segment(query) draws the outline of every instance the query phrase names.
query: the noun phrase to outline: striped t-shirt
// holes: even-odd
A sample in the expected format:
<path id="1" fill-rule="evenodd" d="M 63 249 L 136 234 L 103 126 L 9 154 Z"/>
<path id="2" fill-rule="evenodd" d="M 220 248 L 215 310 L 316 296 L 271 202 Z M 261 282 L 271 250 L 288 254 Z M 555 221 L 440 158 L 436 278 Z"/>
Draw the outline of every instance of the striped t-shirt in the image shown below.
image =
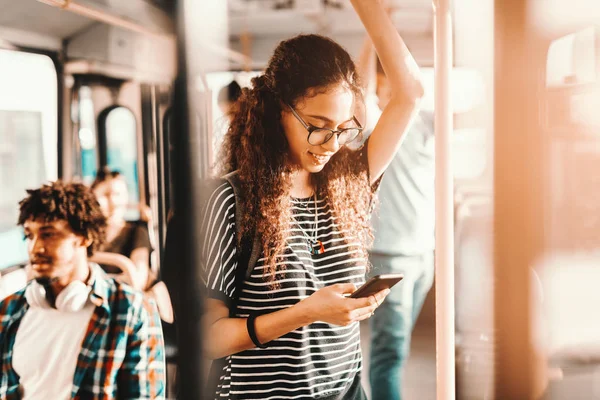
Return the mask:
<path id="1" fill-rule="evenodd" d="M 279 256 L 278 263 L 286 267 L 276 273 L 277 290 L 263 278 L 265 258 L 260 258 L 249 279 L 244 282 L 241 293 L 236 293 L 235 272 L 237 266 L 235 228 L 235 200 L 233 190 L 229 183 L 225 182 L 212 193 L 203 227 L 207 238 L 204 243 L 205 266 L 204 277 L 210 297 L 223 300 L 227 303 L 237 297 L 236 317 L 245 318 L 251 313 L 270 313 L 293 305 L 325 286 L 350 282 L 360 286 L 364 281 L 366 262 L 359 250 L 352 250 L 351 245 L 359 245 L 356 240 L 345 241 L 337 219 L 333 214 L 326 198 L 318 198 L 316 204 L 318 220 L 315 228 L 315 199 L 291 199 L 293 217 L 289 225 L 286 253 Z M 321 321 L 298 329 L 268 343 L 266 349 L 254 348 L 227 357 L 227 363 L 222 373 L 216 399 L 330 399 L 359 400 L 366 399 L 360 383 L 361 359 L 359 322 L 341 328 Z M 315 230 L 326 251 L 322 254 L 311 254 L 309 244 Z"/>

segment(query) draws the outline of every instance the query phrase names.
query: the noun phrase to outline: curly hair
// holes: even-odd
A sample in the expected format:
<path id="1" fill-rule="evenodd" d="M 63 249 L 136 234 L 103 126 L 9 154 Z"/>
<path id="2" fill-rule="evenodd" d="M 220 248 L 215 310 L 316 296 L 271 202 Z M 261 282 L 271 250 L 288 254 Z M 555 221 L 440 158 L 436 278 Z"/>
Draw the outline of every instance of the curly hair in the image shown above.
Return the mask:
<path id="1" fill-rule="evenodd" d="M 243 194 L 241 205 L 243 209 L 242 226 L 237 229 L 239 242 L 244 235 L 253 231 L 261 237 L 269 278 L 273 282 L 276 272 L 276 258 L 285 251 L 287 237 L 285 233 L 292 215 L 290 197 L 292 167 L 290 160 L 289 147 L 281 122 L 282 104 L 295 106 L 301 99 L 323 93 L 342 85 L 353 92 L 356 104 L 364 105 L 362 91 L 355 65 L 350 56 L 340 45 L 325 37 L 317 35 L 301 35 L 279 43 L 263 75 L 252 79 L 253 88 L 243 88 L 241 97 L 234 106 L 232 122 L 223 142 L 218 173 L 222 175 L 237 170 Z M 370 228 L 368 207 L 373 197 L 366 172 L 350 161 L 351 150 L 342 147 L 331 159 L 321 172 L 312 176 L 320 197 L 327 197 L 341 229 L 349 233 L 345 241 L 350 244 L 349 236 L 358 239 L 361 245 L 355 248 L 366 256 L 366 249 L 372 237 Z"/>
<path id="2" fill-rule="evenodd" d="M 71 228 L 76 234 L 92 239 L 92 243 L 87 249 L 88 256 L 92 256 L 95 251 L 104 243 L 106 235 L 106 221 L 99 204 L 91 190 L 85 185 L 78 183 L 67 183 L 60 180 L 44 185 L 40 189 L 27 190 L 28 196 L 19 202 L 20 212 L 17 225 L 23 225 L 28 219 L 41 219 L 48 222 L 59 220 L 66 220 Z"/>
<path id="3" fill-rule="evenodd" d="M 122 178 L 121 172 L 117 170 L 113 170 L 108 167 L 103 167 L 97 171 L 96 177 L 90 186 L 91 189 L 95 189 L 99 185 L 104 182 L 114 179 L 118 179 Z"/>

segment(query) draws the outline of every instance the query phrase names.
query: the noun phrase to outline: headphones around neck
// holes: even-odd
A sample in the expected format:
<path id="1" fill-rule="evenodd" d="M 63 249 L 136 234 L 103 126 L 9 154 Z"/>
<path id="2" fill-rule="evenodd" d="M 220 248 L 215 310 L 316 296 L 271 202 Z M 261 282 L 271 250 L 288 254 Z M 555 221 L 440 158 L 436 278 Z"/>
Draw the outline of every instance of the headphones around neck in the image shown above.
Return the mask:
<path id="1" fill-rule="evenodd" d="M 48 301 L 47 292 L 50 288 L 43 285 L 34 280 L 28 286 L 25 292 L 25 298 L 31 307 L 50 309 L 54 308 L 62 312 L 76 312 L 82 310 L 87 303 L 91 292 L 91 286 L 81 281 L 73 281 L 59 293 L 55 300 L 53 305 Z"/>

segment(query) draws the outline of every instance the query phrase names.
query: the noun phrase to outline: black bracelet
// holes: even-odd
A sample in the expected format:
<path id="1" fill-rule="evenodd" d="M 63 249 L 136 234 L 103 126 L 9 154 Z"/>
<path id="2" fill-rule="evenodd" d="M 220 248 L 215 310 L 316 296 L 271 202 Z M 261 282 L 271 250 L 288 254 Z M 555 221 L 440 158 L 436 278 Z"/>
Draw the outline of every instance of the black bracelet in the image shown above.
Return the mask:
<path id="1" fill-rule="evenodd" d="M 247 319 L 247 329 L 249 336 L 254 344 L 259 348 L 267 348 L 267 346 L 263 344 L 260 343 L 256 335 L 255 326 L 255 319 L 259 316 L 255 314 L 251 314 Z"/>

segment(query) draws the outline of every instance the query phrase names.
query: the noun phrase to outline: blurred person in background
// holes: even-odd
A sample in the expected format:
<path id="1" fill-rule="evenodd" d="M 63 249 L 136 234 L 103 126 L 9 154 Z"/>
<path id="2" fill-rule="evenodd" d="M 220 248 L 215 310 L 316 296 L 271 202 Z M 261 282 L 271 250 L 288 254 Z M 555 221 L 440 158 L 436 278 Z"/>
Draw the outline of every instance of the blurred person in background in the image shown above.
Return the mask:
<path id="1" fill-rule="evenodd" d="M 215 126 L 213 137 L 213 154 L 216 154 L 222 143 L 224 136 L 229 128 L 231 121 L 233 109 L 234 105 L 241 95 L 241 86 L 233 79 L 229 84 L 223 87 L 219 92 L 217 100 L 219 108 L 222 114 L 221 118 L 217 119 Z"/>
<path id="2" fill-rule="evenodd" d="M 218 98 L 218 104 L 221 111 L 223 115 L 230 119 L 233 105 L 237 101 L 241 94 L 241 88 L 239 84 L 234 80 L 224 87 L 219 91 Z"/>
<path id="3" fill-rule="evenodd" d="M 98 265 L 92 263 L 88 260 L 105 240 L 106 220 L 95 197 L 88 187 L 81 184 L 58 181 L 27 192 L 27 197 L 20 202 L 20 212 L 18 222 L 24 229 L 33 277 L 24 289 L 10 295 L 0 303 L 0 399 L 104 399 L 108 398 L 147 399 L 163 398 L 165 387 L 164 346 L 159 316 L 154 304 L 145 301 L 142 295 L 131 288 L 108 277 Z"/>
<path id="4" fill-rule="evenodd" d="M 129 196 L 126 181 L 119 172 L 104 168 L 99 171 L 91 187 L 107 219 L 106 242 L 99 248 L 99 252 L 94 256 L 93 261 L 100 263 L 107 272 L 114 274 L 118 274 L 122 271 L 112 266 L 127 264 L 127 270 L 131 272 L 131 278 L 124 276 L 119 277 L 139 290 L 145 289 L 149 283 L 150 265 L 150 255 L 153 249 L 148 228 L 148 222 L 143 220 L 131 222 L 125 220 L 125 215 L 129 201 Z M 142 216 L 148 216 L 150 212 L 142 212 Z"/>
<path id="5" fill-rule="evenodd" d="M 374 240 L 369 256 L 371 267 L 370 276 L 389 273 L 404 273 L 404 280 L 394 287 L 384 303 L 370 320 L 371 336 L 369 378 L 373 400 L 402 400 L 402 377 L 405 363 L 409 355 L 412 331 L 434 279 L 434 253 L 435 205 L 434 188 L 435 166 L 433 112 L 421 110 L 403 138 L 402 143 L 388 167 L 380 185 L 379 200 L 372 219 Z M 379 62 L 371 40 L 366 37 L 358 64 L 363 77 L 367 95 L 367 111 L 368 121 L 371 126 L 375 125 L 394 94 L 389 80 Z"/>

